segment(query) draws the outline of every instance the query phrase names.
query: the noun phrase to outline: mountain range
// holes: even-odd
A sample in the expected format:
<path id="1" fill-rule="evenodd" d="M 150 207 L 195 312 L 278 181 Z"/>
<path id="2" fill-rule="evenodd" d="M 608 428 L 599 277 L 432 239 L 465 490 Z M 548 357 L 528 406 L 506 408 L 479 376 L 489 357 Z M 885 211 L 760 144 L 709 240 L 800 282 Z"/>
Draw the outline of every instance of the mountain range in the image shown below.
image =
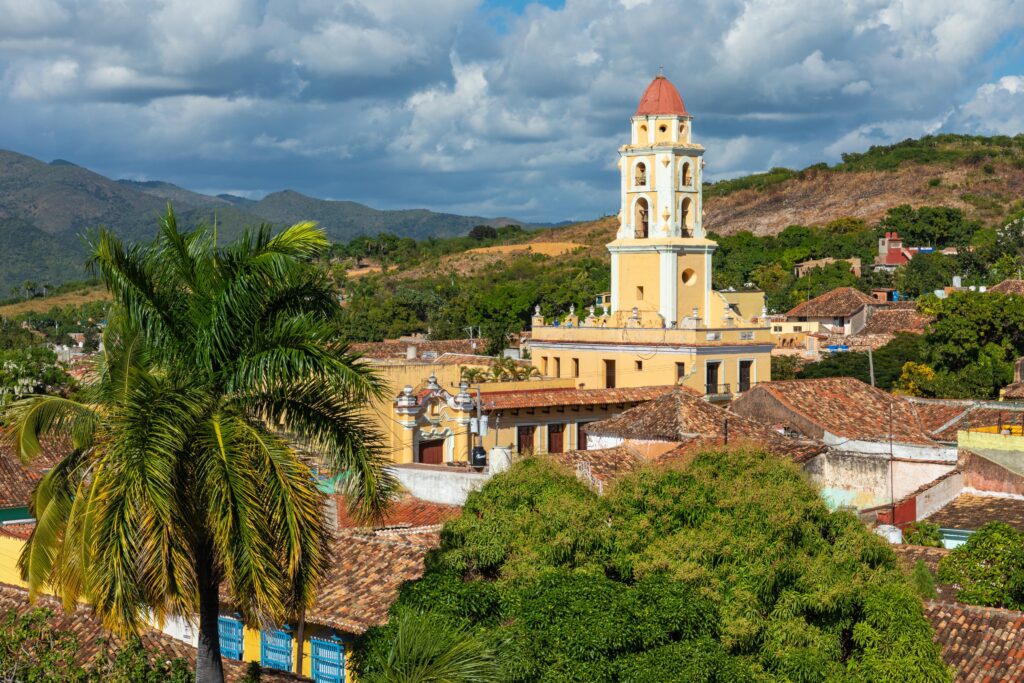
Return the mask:
<path id="1" fill-rule="evenodd" d="M 380 210 L 354 202 L 316 199 L 291 190 L 272 193 L 258 201 L 231 195 L 213 196 L 194 192 L 166 182 L 152 181 L 114 180 L 67 161 L 57 160 L 48 163 L 15 152 L 0 150 L 0 298 L 26 281 L 55 284 L 85 276 L 83 235 L 96 226 L 106 226 L 128 241 L 147 241 L 154 235 L 158 217 L 166 211 L 167 202 L 172 202 L 180 225 L 187 227 L 217 221 L 218 235 L 229 241 L 247 227 L 263 223 L 285 225 L 304 220 L 318 221 L 333 242 L 346 242 L 358 236 L 386 232 L 417 238 L 464 235 L 476 224 L 499 226 L 522 223 L 512 218 L 489 218 L 440 213 L 424 209 Z"/>

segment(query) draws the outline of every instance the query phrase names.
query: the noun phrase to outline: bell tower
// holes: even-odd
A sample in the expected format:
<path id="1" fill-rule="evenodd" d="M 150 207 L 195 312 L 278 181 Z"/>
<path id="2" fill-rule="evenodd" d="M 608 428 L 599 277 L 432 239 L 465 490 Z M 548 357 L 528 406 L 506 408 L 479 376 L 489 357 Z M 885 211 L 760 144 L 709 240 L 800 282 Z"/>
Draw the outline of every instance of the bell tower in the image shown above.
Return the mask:
<path id="1" fill-rule="evenodd" d="M 615 241 L 607 245 L 611 255 L 612 312 L 618 316 L 642 320 L 639 326 L 672 328 L 687 320 L 697 324 L 707 320 L 711 289 L 711 256 L 717 245 L 706 239 L 702 221 L 702 193 L 703 147 L 692 142 L 692 118 L 686 110 L 678 90 L 663 74 L 658 74 L 646 89 L 632 118 L 630 142 L 620 148 L 621 201 L 620 224 Z"/>

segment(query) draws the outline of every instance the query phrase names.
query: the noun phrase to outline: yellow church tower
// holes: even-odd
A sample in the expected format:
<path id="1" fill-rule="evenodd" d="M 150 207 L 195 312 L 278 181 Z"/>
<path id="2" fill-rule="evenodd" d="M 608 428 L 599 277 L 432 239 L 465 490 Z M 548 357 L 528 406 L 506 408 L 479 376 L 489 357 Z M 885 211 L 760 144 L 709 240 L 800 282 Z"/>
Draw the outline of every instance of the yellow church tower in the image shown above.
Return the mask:
<path id="1" fill-rule="evenodd" d="M 571 378 L 577 386 L 592 388 L 633 387 L 682 384 L 715 400 L 727 400 L 758 383 L 770 380 L 770 353 L 774 343 L 764 317 L 764 295 L 758 291 L 715 291 L 712 287 L 712 256 L 717 245 L 706 237 L 702 219 L 702 179 L 704 147 L 692 141 L 692 120 L 676 87 L 661 73 L 647 87 L 632 118 L 630 140 L 619 149 L 621 210 L 616 238 L 607 245 L 611 262 L 610 308 L 591 306 L 585 318 L 572 310 L 560 320 L 545 320 L 538 310 L 532 321 L 531 353 L 534 365 L 548 378 Z"/>
<path id="2" fill-rule="evenodd" d="M 704 148 L 692 142 L 692 118 L 686 110 L 679 92 L 665 76 L 659 74 L 647 88 L 631 121 L 631 142 L 620 148 L 621 202 L 620 225 L 615 241 L 607 245 L 611 255 L 611 303 L 614 314 L 636 311 L 649 322 L 642 326 L 676 327 L 682 320 L 717 318 L 711 310 L 711 256 L 717 244 L 706 239 L 702 222 L 701 178 Z"/>

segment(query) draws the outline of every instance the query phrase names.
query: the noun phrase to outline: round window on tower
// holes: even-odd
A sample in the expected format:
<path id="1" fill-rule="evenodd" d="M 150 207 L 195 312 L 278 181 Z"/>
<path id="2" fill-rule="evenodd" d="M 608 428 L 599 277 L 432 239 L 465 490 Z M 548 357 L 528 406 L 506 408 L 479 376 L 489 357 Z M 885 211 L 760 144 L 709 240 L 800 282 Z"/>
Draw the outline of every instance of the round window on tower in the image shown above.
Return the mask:
<path id="1" fill-rule="evenodd" d="M 663 124 L 659 127 L 659 131 L 664 134 L 667 130 L 667 126 Z"/>
<path id="2" fill-rule="evenodd" d="M 696 272 L 692 269 L 685 269 L 682 274 L 682 284 L 687 286 L 691 286 L 695 284 L 696 280 Z"/>

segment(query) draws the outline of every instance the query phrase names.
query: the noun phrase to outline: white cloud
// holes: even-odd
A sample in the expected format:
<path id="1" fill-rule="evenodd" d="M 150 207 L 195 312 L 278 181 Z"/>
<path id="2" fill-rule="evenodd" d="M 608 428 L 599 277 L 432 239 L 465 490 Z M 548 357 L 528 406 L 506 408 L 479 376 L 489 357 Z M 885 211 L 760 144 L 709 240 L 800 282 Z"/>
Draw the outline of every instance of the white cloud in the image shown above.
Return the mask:
<path id="1" fill-rule="evenodd" d="M 271 188 L 287 186 L 323 196 L 348 197 L 379 205 L 420 205 L 495 213 L 534 212 L 524 218 L 555 220 L 614 210 L 617 197 L 615 150 L 628 134 L 628 118 L 647 82 L 662 63 L 696 119 L 697 140 L 707 147 L 708 177 L 718 178 L 780 165 L 798 166 L 939 129 L 1015 133 L 1024 129 L 1020 76 L 993 78 L 993 62 L 1024 24 L 1024 3 L 1017 0 L 698 0 L 567 0 L 557 10 L 532 4 L 519 16 L 508 13 L 499 33 L 478 0 L 161 0 L 157 6 L 113 0 L 0 0 L 0 146 L 50 157 L 60 156 L 113 173 L 142 173 L 196 187 Z M 386 172 L 389 183 L 371 181 Z"/>

